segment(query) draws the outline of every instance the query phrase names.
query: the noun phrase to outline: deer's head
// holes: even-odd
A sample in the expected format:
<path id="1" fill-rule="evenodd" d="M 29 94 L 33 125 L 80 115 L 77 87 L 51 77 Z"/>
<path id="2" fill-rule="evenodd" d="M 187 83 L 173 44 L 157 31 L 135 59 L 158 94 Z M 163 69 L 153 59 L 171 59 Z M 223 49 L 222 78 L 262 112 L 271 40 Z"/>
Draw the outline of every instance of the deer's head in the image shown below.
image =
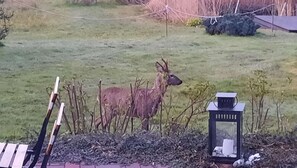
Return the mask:
<path id="1" fill-rule="evenodd" d="M 182 84 L 182 80 L 180 79 L 169 70 L 168 66 L 168 62 L 163 59 L 162 60 L 164 64 L 162 65 L 161 63 L 157 62 L 156 63 L 156 67 L 158 72 L 163 78 L 164 82 L 166 82 L 166 85 L 178 85 Z"/>

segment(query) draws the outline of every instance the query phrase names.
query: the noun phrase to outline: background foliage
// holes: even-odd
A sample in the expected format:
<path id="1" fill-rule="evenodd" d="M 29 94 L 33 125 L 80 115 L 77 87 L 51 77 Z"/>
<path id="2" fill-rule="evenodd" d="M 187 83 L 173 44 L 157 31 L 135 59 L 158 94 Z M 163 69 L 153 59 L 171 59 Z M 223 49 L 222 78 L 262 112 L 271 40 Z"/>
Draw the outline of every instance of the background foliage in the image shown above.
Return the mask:
<path id="1" fill-rule="evenodd" d="M 223 17 L 215 18 L 210 18 L 206 19 L 203 23 L 206 28 L 206 32 L 212 35 L 217 34 L 224 34 L 238 36 L 251 36 L 256 34 L 257 29 L 261 27 L 260 26 L 255 24 L 252 19 L 248 16 L 247 15 L 243 16 L 239 15 L 224 15 Z"/>
<path id="2" fill-rule="evenodd" d="M 61 86 L 74 78 L 83 82 L 83 91 L 87 93 L 89 111 L 93 111 L 96 101 L 96 96 L 100 79 L 102 80 L 102 88 L 113 86 L 129 87 L 129 84 L 134 82 L 137 77 L 147 81 L 151 87 L 156 75 L 154 63 L 163 57 L 169 60 L 169 65 L 172 71 L 183 80 L 183 85 L 176 87 L 170 87 L 165 96 L 163 112 L 164 124 L 167 112 L 169 116 L 168 125 L 190 105 L 190 100 L 182 93 L 189 87 L 195 87 L 200 80 L 215 86 L 215 91 L 233 91 L 238 93 L 239 100 L 247 104 L 245 119 L 251 119 L 251 103 L 249 103 L 250 95 L 247 84 L 250 77 L 254 77 L 254 70 L 260 70 L 265 72 L 267 82 L 271 84 L 269 93 L 264 98 L 264 112 L 269 108 L 266 125 L 262 131 L 278 131 L 276 107 L 273 98 L 274 91 L 283 91 L 284 99 L 279 109 L 284 127 L 289 130 L 295 126 L 296 117 L 296 81 L 297 69 L 296 56 L 297 50 L 296 35 L 278 31 L 260 30 L 255 36 L 249 37 L 217 36 L 210 36 L 205 33 L 205 29 L 198 27 L 189 27 L 177 24 L 168 24 L 168 34 L 166 38 L 166 25 L 153 17 L 142 16 L 146 13 L 144 6 L 134 5 L 121 5 L 114 1 L 100 1 L 95 5 L 88 6 L 67 4 L 64 0 L 27 2 L 16 1 L 14 15 L 11 19 L 13 24 L 9 35 L 3 42 L 6 46 L 0 48 L 0 107 L 0 139 L 19 139 L 26 136 L 26 130 L 38 130 L 46 111 L 48 100 L 46 88 L 52 86 L 56 76 L 61 76 Z M 191 119 L 188 128 L 206 129 L 208 113 L 203 112 Z M 191 113 L 191 107 L 177 124 L 184 128 L 188 117 Z M 159 130 L 160 112 L 156 117 L 151 120 L 155 130 Z M 67 95 L 61 90 L 61 100 L 67 101 Z M 69 105 L 65 110 L 70 113 Z M 287 85 L 290 78 L 292 83 Z"/>

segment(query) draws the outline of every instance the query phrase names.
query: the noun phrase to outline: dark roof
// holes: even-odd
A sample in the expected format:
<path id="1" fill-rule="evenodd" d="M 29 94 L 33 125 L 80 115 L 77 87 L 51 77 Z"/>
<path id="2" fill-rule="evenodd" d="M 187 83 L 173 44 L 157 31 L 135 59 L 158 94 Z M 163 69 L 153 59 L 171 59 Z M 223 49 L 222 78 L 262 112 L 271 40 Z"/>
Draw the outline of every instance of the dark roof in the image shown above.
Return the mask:
<path id="1" fill-rule="evenodd" d="M 272 16 L 256 15 L 254 19 L 254 21 L 262 27 L 267 28 L 272 28 L 272 26 L 276 29 L 277 29 L 290 32 L 296 32 L 297 34 L 297 16 Z"/>

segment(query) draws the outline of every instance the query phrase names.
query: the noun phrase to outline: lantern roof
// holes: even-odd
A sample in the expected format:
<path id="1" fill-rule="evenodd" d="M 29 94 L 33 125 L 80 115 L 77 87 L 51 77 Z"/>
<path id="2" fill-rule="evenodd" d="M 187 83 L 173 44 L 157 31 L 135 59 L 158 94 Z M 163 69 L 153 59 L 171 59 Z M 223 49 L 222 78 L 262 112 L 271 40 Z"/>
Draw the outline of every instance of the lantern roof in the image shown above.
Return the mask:
<path id="1" fill-rule="evenodd" d="M 245 107 L 245 103 L 238 103 L 232 108 L 218 108 L 218 106 L 217 102 L 210 102 L 207 108 L 207 111 L 213 112 L 214 111 L 218 111 L 225 112 L 223 111 L 229 112 L 233 112 L 231 111 L 238 112 L 243 112 Z"/>
<path id="2" fill-rule="evenodd" d="M 223 92 L 218 92 L 216 95 L 217 99 L 218 97 L 227 98 L 235 98 L 237 95 L 237 93 L 231 92 L 233 93 L 229 92 L 231 93 Z"/>

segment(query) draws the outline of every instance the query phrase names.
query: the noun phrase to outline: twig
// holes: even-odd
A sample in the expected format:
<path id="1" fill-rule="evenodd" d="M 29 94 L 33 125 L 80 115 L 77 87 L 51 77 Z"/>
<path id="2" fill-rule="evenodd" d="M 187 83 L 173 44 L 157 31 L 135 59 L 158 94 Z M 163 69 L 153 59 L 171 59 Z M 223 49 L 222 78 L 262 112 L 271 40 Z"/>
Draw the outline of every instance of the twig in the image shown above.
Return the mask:
<path id="1" fill-rule="evenodd" d="M 102 86 L 102 81 L 100 80 L 98 85 L 99 89 L 98 94 L 99 108 L 99 112 L 101 123 L 102 130 L 105 131 L 104 129 L 105 129 L 103 125 L 103 121 L 102 108 L 102 88 L 101 90 Z"/>
<path id="2" fill-rule="evenodd" d="M 63 117 L 65 121 L 67 127 L 71 135 L 72 134 L 73 134 L 69 121 L 67 115 L 66 117 L 66 113 L 63 113 Z M 58 94 L 58 96 L 55 103 L 56 103 L 59 108 L 61 104 L 60 98 L 61 100 L 60 94 Z"/>
<path id="3" fill-rule="evenodd" d="M 74 112 L 73 111 L 73 107 L 74 109 L 72 101 L 74 100 L 72 100 L 70 84 L 66 84 L 68 85 L 63 88 L 66 89 L 68 94 L 69 101 L 71 114 L 72 115 L 73 129 L 74 129 L 72 133 L 75 134 L 76 134 L 77 130 L 76 129 L 76 116 Z"/>
<path id="4" fill-rule="evenodd" d="M 163 104 L 161 100 L 160 109 L 160 118 L 159 125 L 160 129 L 159 127 L 160 131 L 160 135 L 162 136 L 162 117 L 163 113 L 162 112 Z"/>
<path id="5" fill-rule="evenodd" d="M 80 112 L 77 100 L 76 88 L 75 81 L 73 81 L 72 86 L 72 93 L 74 100 L 77 117 L 77 121 L 76 119 L 77 123 L 77 133 L 80 133 L 81 132 L 80 127 Z"/>
<path id="6" fill-rule="evenodd" d="M 79 107 L 81 119 L 82 129 L 82 133 L 86 132 L 85 131 L 86 126 L 85 115 L 85 111 L 86 113 L 83 100 L 84 98 L 83 99 L 84 95 L 82 89 L 82 83 L 78 83 L 79 85 L 79 100 L 78 98 L 79 102 Z"/>

